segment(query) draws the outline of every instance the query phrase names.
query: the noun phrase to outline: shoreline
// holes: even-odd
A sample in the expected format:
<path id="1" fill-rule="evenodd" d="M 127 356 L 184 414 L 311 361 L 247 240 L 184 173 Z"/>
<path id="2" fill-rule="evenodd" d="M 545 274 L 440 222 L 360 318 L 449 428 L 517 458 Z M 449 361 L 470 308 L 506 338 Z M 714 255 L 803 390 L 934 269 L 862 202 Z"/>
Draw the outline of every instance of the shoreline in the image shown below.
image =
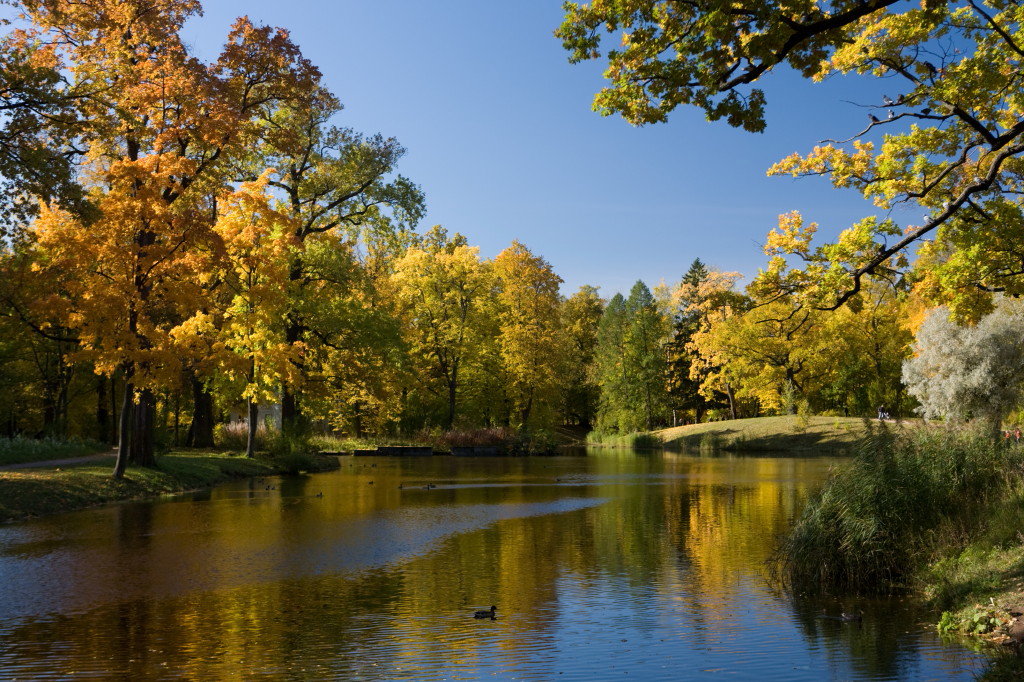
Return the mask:
<path id="1" fill-rule="evenodd" d="M 171 494 L 178 494 L 207 489 L 228 481 L 265 476 L 331 471 L 341 467 L 337 458 L 312 455 L 299 462 L 282 462 L 264 458 L 249 459 L 233 453 L 206 451 L 175 451 L 158 458 L 157 468 L 130 466 L 121 481 L 112 477 L 114 458 L 110 456 L 70 466 L 43 466 L 0 471 L 0 525 L 61 513 L 84 510 L 121 502 L 154 499 Z"/>

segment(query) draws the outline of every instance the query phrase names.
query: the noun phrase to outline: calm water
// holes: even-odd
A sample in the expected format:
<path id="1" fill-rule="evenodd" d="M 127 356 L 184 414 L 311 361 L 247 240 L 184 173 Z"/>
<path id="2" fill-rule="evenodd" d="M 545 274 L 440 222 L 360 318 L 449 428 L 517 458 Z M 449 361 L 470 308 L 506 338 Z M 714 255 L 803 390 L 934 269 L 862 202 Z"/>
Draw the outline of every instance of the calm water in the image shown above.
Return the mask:
<path id="1" fill-rule="evenodd" d="M 795 601 L 767 586 L 761 569 L 775 536 L 787 528 L 809 494 L 819 487 L 834 460 L 742 457 L 713 459 L 604 450 L 585 456 L 546 458 L 345 458 L 339 471 L 301 478 L 241 482 L 188 498 L 110 507 L 0 527 L 0 679 L 101 678 L 202 679 L 259 676 L 296 679 L 730 679 L 789 680 L 972 679 L 985 659 L 935 636 L 926 615 L 899 601 Z M 862 624 L 816 619 L 820 611 L 865 610 Z M 498 605 L 497 620 L 473 620 L 471 611 Z"/>

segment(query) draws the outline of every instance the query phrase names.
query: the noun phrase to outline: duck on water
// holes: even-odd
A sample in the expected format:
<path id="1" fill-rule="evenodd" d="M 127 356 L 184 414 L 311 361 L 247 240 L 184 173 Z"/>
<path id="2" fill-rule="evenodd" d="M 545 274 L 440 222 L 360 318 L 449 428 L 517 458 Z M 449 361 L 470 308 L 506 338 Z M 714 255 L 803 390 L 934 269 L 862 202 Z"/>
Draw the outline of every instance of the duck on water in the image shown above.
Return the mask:
<path id="1" fill-rule="evenodd" d="M 474 618 L 478 619 L 482 619 L 489 618 L 493 620 L 496 618 L 495 614 L 496 610 L 496 606 L 492 605 L 489 610 L 479 610 L 474 612 Z"/>
<path id="2" fill-rule="evenodd" d="M 835 620 L 843 622 L 860 622 L 863 618 L 863 612 L 855 613 L 844 612 L 837 616 L 825 614 L 824 612 L 815 618 L 820 619 Z"/>

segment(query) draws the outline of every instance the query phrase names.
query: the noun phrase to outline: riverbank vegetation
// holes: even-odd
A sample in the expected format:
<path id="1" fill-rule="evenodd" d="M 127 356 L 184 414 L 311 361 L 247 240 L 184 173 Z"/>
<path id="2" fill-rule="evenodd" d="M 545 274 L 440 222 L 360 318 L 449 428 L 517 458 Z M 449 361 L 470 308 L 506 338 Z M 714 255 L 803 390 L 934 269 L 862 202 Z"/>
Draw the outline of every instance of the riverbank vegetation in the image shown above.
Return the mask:
<path id="1" fill-rule="evenodd" d="M 760 408 L 789 404 L 806 415 L 838 396 L 871 396 L 880 413 L 904 414 L 916 401 L 922 415 L 943 420 L 945 426 L 874 435 L 810 504 L 777 556 L 780 574 L 799 589 L 890 589 L 910 586 L 935 561 L 929 580 L 937 599 L 952 604 L 978 592 L 977 567 L 1024 541 L 1019 534 L 1022 481 L 1016 431 L 1022 399 L 1022 314 L 1013 300 L 1024 293 L 1020 247 L 1024 212 L 1018 163 L 1024 152 L 1024 121 L 1018 99 L 1024 17 L 1020 4 L 1001 1 L 898 3 L 888 1 L 813 3 L 801 8 L 770 2 L 723 15 L 716 6 L 652 0 L 632 5 L 595 0 L 567 5 L 566 18 L 557 32 L 573 61 L 607 60 L 607 84 L 594 98 L 595 108 L 639 125 L 664 122 L 678 106 L 693 105 L 735 127 L 758 132 L 766 130 L 766 83 L 781 71 L 795 72 L 814 82 L 856 74 L 886 80 L 875 96 L 856 103 L 869 113 L 864 129 L 849 128 L 775 164 L 768 173 L 798 177 L 825 176 L 836 188 L 857 190 L 882 215 L 865 215 L 825 244 L 815 239 L 819 227 L 795 211 L 783 215 L 764 243 L 769 262 L 746 289 L 747 300 L 735 298 L 731 287 L 722 289 L 730 304 L 694 330 L 686 347 L 698 349 L 699 362 L 689 374 L 726 395 L 734 418 L 739 397 L 755 401 Z M 900 225 L 899 206 L 918 206 L 920 211 Z M 1001 578 L 1020 576 L 1017 564 L 998 573 Z M 846 386 L 838 380 L 868 370 Z M 843 355 L 851 345 L 862 345 L 859 354 Z M 607 33 L 615 34 L 614 48 L 603 42 Z M 998 436 L 1009 425 L 1013 439 Z"/>
<path id="2" fill-rule="evenodd" d="M 156 467 L 129 467 L 119 480 L 109 476 L 115 456 L 72 466 L 22 469 L 0 473 L 0 523 L 60 512 L 73 511 L 114 502 L 153 497 L 209 487 L 238 478 L 330 470 L 338 466 L 337 458 L 322 457 L 278 458 L 267 455 L 251 458 L 235 453 L 194 451 L 190 452 L 172 452 L 161 456 Z"/>

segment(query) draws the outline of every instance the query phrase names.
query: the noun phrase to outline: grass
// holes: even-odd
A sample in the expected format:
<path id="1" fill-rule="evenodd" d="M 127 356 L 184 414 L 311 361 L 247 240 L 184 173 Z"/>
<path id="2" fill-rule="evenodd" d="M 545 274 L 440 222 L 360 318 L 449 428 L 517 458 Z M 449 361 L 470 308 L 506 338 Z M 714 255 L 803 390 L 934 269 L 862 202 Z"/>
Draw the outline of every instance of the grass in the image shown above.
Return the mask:
<path id="1" fill-rule="evenodd" d="M 703 451 L 733 450 L 746 452 L 781 453 L 800 452 L 804 454 L 832 452 L 853 449 L 868 433 L 865 419 L 845 417 L 831 417 L 771 416 L 695 424 L 664 429 L 653 434 L 661 439 L 667 449 L 699 449 Z"/>
<path id="2" fill-rule="evenodd" d="M 661 449 L 666 445 L 657 433 L 635 433 L 622 435 L 618 434 L 607 434 L 596 432 L 592 432 L 586 435 L 586 441 L 588 445 L 598 445 L 612 447 L 621 447 L 639 449 Z"/>
<path id="3" fill-rule="evenodd" d="M 77 510 L 118 501 L 158 496 L 207 487 L 238 478 L 295 472 L 294 462 L 263 458 L 250 459 L 229 453 L 200 451 L 196 452 L 176 452 L 159 457 L 157 468 L 129 467 L 123 479 L 115 480 L 111 474 L 114 462 L 112 457 L 84 465 L 65 468 L 37 468 L 0 472 L 0 523 L 36 516 Z M 321 470 L 335 467 L 338 462 L 329 458 L 309 457 L 302 470 Z"/>
<path id="4" fill-rule="evenodd" d="M 93 441 L 73 439 L 65 440 L 51 438 L 37 439 L 15 437 L 13 438 L 0 438 L 0 466 L 53 459 L 69 458 L 90 455 L 109 449 L 106 445 Z"/>
<path id="5" fill-rule="evenodd" d="M 887 592 L 902 590 L 915 593 L 942 614 L 936 627 L 942 633 L 984 638 L 977 645 L 1010 643 L 1011 612 L 1024 611 L 1024 449 L 1016 444 L 994 443 L 980 433 L 944 428 L 912 428 L 893 433 L 883 430 L 867 438 L 850 464 L 835 472 L 818 495 L 810 500 L 790 534 L 782 541 L 770 565 L 777 579 L 799 592 Z M 1006 654 L 1005 646 L 981 679 L 1023 679 L 1024 657 Z"/>
<path id="6" fill-rule="evenodd" d="M 410 436 L 378 436 L 359 438 L 344 436 L 313 436 L 308 440 L 313 450 L 325 452 L 340 452 L 358 449 L 374 449 L 380 446 L 400 446 L 405 445 L 428 446 L 440 451 L 448 451 L 455 447 L 482 446 L 498 446 L 511 454 L 540 454 L 554 452 L 562 439 L 555 434 L 544 431 L 527 434 L 508 427 L 442 430 L 423 430 Z"/>
<path id="7" fill-rule="evenodd" d="M 869 432 L 864 420 L 852 417 L 812 417 L 784 416 L 780 417 L 758 417 L 675 427 L 655 432 L 670 450 L 699 449 L 770 453 L 801 451 L 825 452 L 851 450 Z"/>

